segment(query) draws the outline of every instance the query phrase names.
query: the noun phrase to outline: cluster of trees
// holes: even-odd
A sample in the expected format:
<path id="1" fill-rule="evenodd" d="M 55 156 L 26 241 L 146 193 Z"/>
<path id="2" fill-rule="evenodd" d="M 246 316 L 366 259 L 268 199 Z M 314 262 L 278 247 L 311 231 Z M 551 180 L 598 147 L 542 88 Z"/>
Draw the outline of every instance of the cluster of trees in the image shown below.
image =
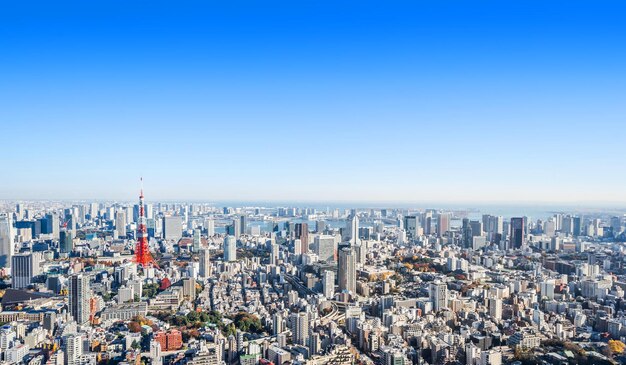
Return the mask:
<path id="1" fill-rule="evenodd" d="M 143 288 L 142 292 L 142 296 L 148 298 L 153 298 L 158 294 L 159 290 L 159 284 L 153 283 L 149 284 L 146 284 Z"/>
<path id="2" fill-rule="evenodd" d="M 162 312 L 156 313 L 155 316 L 161 320 L 175 326 L 180 327 L 193 337 L 198 332 L 197 329 L 210 324 L 217 326 L 225 336 L 234 335 L 237 330 L 256 334 L 260 334 L 264 332 L 264 328 L 259 317 L 255 315 L 244 312 L 240 312 L 235 315 L 227 317 L 233 322 L 227 325 L 224 321 L 223 315 L 218 311 L 200 312 L 192 311 L 185 316 Z"/>
<path id="3" fill-rule="evenodd" d="M 264 329 L 258 316 L 250 314 L 246 312 L 240 312 L 231 318 L 237 329 L 241 331 L 253 333 L 258 334 L 263 333 Z"/>

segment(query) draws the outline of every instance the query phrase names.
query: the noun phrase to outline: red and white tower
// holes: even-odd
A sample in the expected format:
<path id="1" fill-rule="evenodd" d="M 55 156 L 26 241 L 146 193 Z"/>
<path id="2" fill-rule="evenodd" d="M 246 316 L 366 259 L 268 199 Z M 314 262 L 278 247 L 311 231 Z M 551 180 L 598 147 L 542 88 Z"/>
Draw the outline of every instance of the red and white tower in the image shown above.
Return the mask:
<path id="1" fill-rule="evenodd" d="M 158 267 L 156 262 L 150 253 L 148 243 L 148 236 L 147 231 L 146 218 L 144 209 L 143 180 L 141 179 L 142 184 L 141 191 L 139 199 L 139 213 L 137 233 L 137 241 L 135 249 L 135 261 L 138 265 L 142 265 L 144 268 L 151 265 Z"/>

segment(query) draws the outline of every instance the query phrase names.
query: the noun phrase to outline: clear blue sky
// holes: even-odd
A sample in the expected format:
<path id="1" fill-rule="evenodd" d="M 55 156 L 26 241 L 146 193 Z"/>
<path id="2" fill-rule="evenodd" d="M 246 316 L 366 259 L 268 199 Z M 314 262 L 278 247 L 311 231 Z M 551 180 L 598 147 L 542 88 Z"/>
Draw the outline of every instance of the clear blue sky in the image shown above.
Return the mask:
<path id="1" fill-rule="evenodd" d="M 472 202 L 551 202 L 626 203 L 625 135 L 626 129 L 626 6 L 620 1 L 374 1 L 340 2 L 334 1 L 236 2 L 130 1 L 15 2 L 0 4 L 0 142 L 3 157 L 0 172 L 0 199 L 63 198 L 134 199 L 142 174 L 149 199 L 169 199 Z"/>

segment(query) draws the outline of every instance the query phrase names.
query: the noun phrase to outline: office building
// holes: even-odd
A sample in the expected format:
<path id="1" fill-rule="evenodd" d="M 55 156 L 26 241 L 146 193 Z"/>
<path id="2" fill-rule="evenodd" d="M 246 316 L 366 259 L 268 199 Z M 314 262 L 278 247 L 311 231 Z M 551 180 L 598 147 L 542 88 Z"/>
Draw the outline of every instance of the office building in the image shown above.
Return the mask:
<path id="1" fill-rule="evenodd" d="M 165 240 L 172 241 L 178 241 L 182 236 L 182 221 L 180 216 L 164 216 L 163 219 L 163 236 Z"/>
<path id="2" fill-rule="evenodd" d="M 72 318 L 79 324 L 83 324 L 88 322 L 90 314 L 90 308 L 89 304 L 90 300 L 90 287 L 89 276 L 85 274 L 75 274 L 70 276 L 68 285 L 69 287 L 69 312 Z"/>
<path id="3" fill-rule="evenodd" d="M 205 278 L 205 279 L 210 277 L 211 273 L 211 271 L 210 252 L 208 248 L 201 248 L 199 254 L 199 273 L 200 277 Z"/>
<path id="4" fill-rule="evenodd" d="M 431 303 L 432 301 L 434 311 L 436 312 L 445 308 L 447 308 L 448 304 L 447 291 L 447 284 L 440 282 L 435 282 L 430 284 L 429 291 L 430 297 Z"/>
<path id="5" fill-rule="evenodd" d="M 521 217 L 516 218 L 511 218 L 510 238 L 511 248 L 514 249 L 520 249 L 525 242 L 525 219 Z"/>
<path id="6" fill-rule="evenodd" d="M 301 254 L 305 254 L 309 252 L 309 238 L 308 223 L 295 223 L 294 228 L 293 240 L 299 240 L 299 251 Z"/>
<path id="7" fill-rule="evenodd" d="M 115 230 L 117 234 L 117 237 L 121 238 L 125 238 L 127 234 L 126 227 L 126 216 L 124 210 L 120 210 L 115 213 Z"/>
<path id="8" fill-rule="evenodd" d="M 408 215 L 403 218 L 403 226 L 406 233 L 406 238 L 409 240 L 413 240 L 417 238 L 418 232 L 418 228 L 419 224 L 418 221 L 417 216 L 413 215 Z"/>
<path id="9" fill-rule="evenodd" d="M 308 346 L 309 332 L 309 320 L 307 312 L 300 312 L 291 315 L 290 318 L 291 327 L 292 335 L 292 339 L 293 343 L 304 346 Z"/>
<path id="10" fill-rule="evenodd" d="M 224 240 L 223 255 L 224 261 L 229 262 L 235 261 L 237 260 L 236 255 L 236 240 L 235 236 L 227 235 Z"/>
<path id="11" fill-rule="evenodd" d="M 14 235 L 13 230 L 12 221 L 11 217 L 7 214 L 0 214 L 0 268 L 11 268 L 12 258 L 14 254 L 14 241 L 13 243 Z"/>
<path id="12" fill-rule="evenodd" d="M 338 266 L 338 277 L 339 291 L 346 291 L 356 293 L 356 256 L 353 250 L 349 248 L 345 248 L 339 251 Z"/>
<path id="13" fill-rule="evenodd" d="M 337 262 L 337 243 L 335 237 L 330 235 L 320 235 L 315 237 L 314 242 L 314 252 L 317 254 L 320 261 L 333 262 Z"/>
<path id="14" fill-rule="evenodd" d="M 26 288 L 32 283 L 32 278 L 40 274 L 39 264 L 42 257 L 41 253 L 31 253 L 29 254 L 17 254 L 12 257 L 12 272 L 13 288 L 18 289 Z"/>

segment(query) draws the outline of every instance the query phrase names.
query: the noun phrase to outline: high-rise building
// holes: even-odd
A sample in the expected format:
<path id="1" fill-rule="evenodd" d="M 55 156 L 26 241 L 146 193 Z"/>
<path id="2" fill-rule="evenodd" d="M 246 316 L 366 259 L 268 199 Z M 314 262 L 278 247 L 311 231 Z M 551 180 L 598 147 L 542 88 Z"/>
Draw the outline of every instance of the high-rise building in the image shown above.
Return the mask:
<path id="1" fill-rule="evenodd" d="M 126 231 L 126 216 L 124 210 L 120 210 L 115 213 L 115 229 L 117 233 L 117 237 L 123 238 L 126 237 L 127 232 Z"/>
<path id="2" fill-rule="evenodd" d="M 207 237 L 212 237 L 215 235 L 215 231 L 214 220 L 210 218 L 208 218 L 205 220 L 205 224 L 204 226 L 207 232 Z"/>
<path id="3" fill-rule="evenodd" d="M 196 283 L 195 279 L 191 278 L 185 278 L 182 280 L 183 284 L 183 296 L 187 297 L 191 301 L 193 302 L 196 298 Z"/>
<path id="4" fill-rule="evenodd" d="M 525 219 L 521 217 L 516 218 L 511 218 L 511 225 L 510 232 L 511 236 L 510 241 L 512 249 L 516 249 L 521 248 L 525 241 Z"/>
<path id="5" fill-rule="evenodd" d="M 12 257 L 14 253 L 14 241 L 13 243 L 14 236 L 12 222 L 11 217 L 7 214 L 0 214 L 0 268 L 10 268 L 12 261 Z"/>
<path id="6" fill-rule="evenodd" d="M 353 210 L 347 220 L 346 225 L 346 229 L 344 235 L 344 241 L 350 242 L 351 245 L 355 244 L 359 240 L 358 235 L 359 223 L 359 219 L 357 214 L 355 210 Z"/>
<path id="7" fill-rule="evenodd" d="M 68 253 L 72 252 L 73 248 L 73 232 L 65 229 L 60 230 L 59 243 L 59 249 L 60 253 Z"/>
<path id="8" fill-rule="evenodd" d="M 291 329 L 292 333 L 292 340 L 294 344 L 296 344 L 308 347 L 309 331 L 309 320 L 307 312 L 298 312 L 300 313 L 295 313 L 290 316 Z"/>
<path id="9" fill-rule="evenodd" d="M 31 283 L 32 278 L 40 273 L 39 267 L 40 255 L 34 254 L 17 254 L 12 257 L 12 266 L 11 264 L 12 272 L 13 288 L 18 289 L 27 288 Z"/>
<path id="10" fill-rule="evenodd" d="M 349 248 L 345 248 L 339 251 L 338 266 L 338 282 L 340 291 L 347 291 L 355 293 L 356 291 L 356 256 L 353 250 Z"/>
<path id="11" fill-rule="evenodd" d="M 406 236 L 408 240 L 413 240 L 417 238 L 419 222 L 417 216 L 413 215 L 408 215 L 403 217 L 403 226 L 406 233 Z"/>
<path id="12" fill-rule="evenodd" d="M 153 339 L 150 342 L 150 357 L 152 360 L 152 364 L 155 365 L 162 365 L 162 353 L 161 344 Z"/>
<path id="13" fill-rule="evenodd" d="M 483 232 L 483 225 L 481 221 L 476 220 L 472 220 L 469 222 L 472 232 L 472 237 L 477 237 L 482 236 Z"/>
<path id="14" fill-rule="evenodd" d="M 239 230 L 240 234 L 246 234 L 247 232 L 247 216 L 244 214 L 243 213 L 240 217 L 240 228 Z"/>
<path id="15" fill-rule="evenodd" d="M 320 235 L 315 237 L 314 242 L 314 251 L 318 256 L 319 260 L 329 262 L 337 262 L 337 243 L 335 237 L 330 235 Z"/>
<path id="16" fill-rule="evenodd" d="M 502 318 L 502 299 L 496 298 L 490 298 L 488 302 L 489 306 L 489 312 L 491 317 L 497 320 L 501 320 Z"/>
<path id="17" fill-rule="evenodd" d="M 440 237 L 444 236 L 450 229 L 450 213 L 440 213 L 437 217 L 437 236 Z"/>
<path id="18" fill-rule="evenodd" d="M 69 312 L 73 319 L 79 324 L 83 324 L 88 322 L 90 314 L 90 287 L 89 276 L 85 274 L 75 274 L 69 277 Z"/>
<path id="19" fill-rule="evenodd" d="M 48 233 L 52 234 L 54 240 L 55 239 L 59 239 L 60 226 L 60 222 L 59 215 L 55 213 L 53 214 L 47 214 L 46 216 L 47 230 Z"/>
<path id="20" fill-rule="evenodd" d="M 193 230 L 193 252 L 199 253 L 198 252 L 200 251 L 201 239 L 201 230 L 197 228 Z"/>
<path id="21" fill-rule="evenodd" d="M 436 312 L 444 308 L 447 308 L 447 284 L 440 282 L 434 282 L 430 284 L 429 290 L 430 298 L 433 305 L 433 310 Z"/>
<path id="22" fill-rule="evenodd" d="M 233 236 L 229 235 L 225 237 L 224 242 L 223 257 L 226 262 L 236 261 L 237 260 L 236 255 L 236 238 Z"/>
<path id="23" fill-rule="evenodd" d="M 280 252 L 280 248 L 278 244 L 276 243 L 274 239 L 269 240 L 270 248 L 270 264 L 273 265 L 277 265 L 278 263 Z"/>
<path id="24" fill-rule="evenodd" d="M 201 248 L 199 254 L 199 273 L 200 277 L 205 278 L 205 279 L 210 277 L 211 273 L 211 271 L 210 252 L 208 248 Z"/>
<path id="25" fill-rule="evenodd" d="M 299 240 L 300 246 L 300 253 L 304 254 L 308 253 L 309 249 L 309 240 L 308 223 L 296 223 L 294 227 L 294 240 Z"/>
<path id="26" fill-rule="evenodd" d="M 65 365 L 77 365 L 81 364 L 81 358 L 83 354 L 83 337 L 78 334 L 72 334 L 64 337 L 65 353 Z"/>
<path id="27" fill-rule="evenodd" d="M 462 221 L 461 234 L 461 239 L 462 241 L 461 246 L 464 248 L 472 248 L 473 244 L 473 240 L 472 229 L 470 222 L 468 218 L 464 218 Z"/>
<path id="28" fill-rule="evenodd" d="M 325 270 L 323 274 L 322 286 L 323 294 L 326 298 L 333 298 L 335 289 L 335 274 L 334 272 L 329 270 Z"/>
<path id="29" fill-rule="evenodd" d="M 317 220 L 319 221 L 316 221 L 316 227 L 315 232 L 320 234 L 323 233 L 326 227 L 326 225 L 325 221 L 321 220 Z"/>
<path id="30" fill-rule="evenodd" d="M 163 219 L 163 236 L 166 240 L 170 241 L 175 241 L 179 240 L 182 236 L 182 222 L 180 216 L 164 216 Z"/>

